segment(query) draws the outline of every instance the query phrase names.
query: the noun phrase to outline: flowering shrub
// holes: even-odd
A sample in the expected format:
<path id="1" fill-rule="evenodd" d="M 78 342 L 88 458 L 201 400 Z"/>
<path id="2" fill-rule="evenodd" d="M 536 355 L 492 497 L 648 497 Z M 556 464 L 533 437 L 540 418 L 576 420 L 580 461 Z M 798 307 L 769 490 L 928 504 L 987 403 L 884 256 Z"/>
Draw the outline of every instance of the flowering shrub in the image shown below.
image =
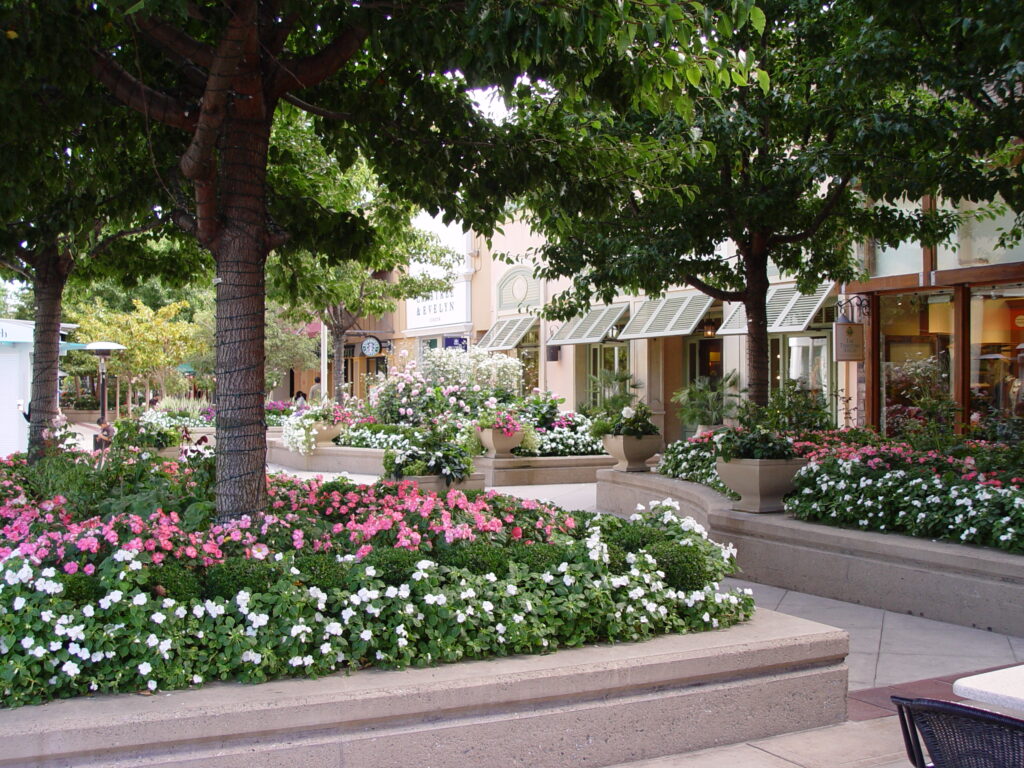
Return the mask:
<path id="1" fill-rule="evenodd" d="M 523 365 L 518 359 L 502 354 L 476 349 L 465 351 L 456 348 L 425 350 L 421 367 L 421 372 L 425 378 L 438 384 L 457 385 L 470 390 L 477 386 L 481 390 L 501 394 L 507 397 L 519 393 L 522 387 L 523 375 Z"/>
<path id="2" fill-rule="evenodd" d="M 714 433 L 706 433 L 690 439 L 677 441 L 668 445 L 656 469 L 657 472 L 665 476 L 701 484 L 732 498 L 739 497 L 722 483 L 716 470 L 716 447 L 712 438 Z"/>
<path id="3" fill-rule="evenodd" d="M 144 410 L 137 419 L 122 419 L 115 422 L 116 432 L 113 444 L 120 446 L 133 446 L 141 448 L 154 448 L 159 449 L 176 445 L 180 442 L 182 433 L 182 422 L 163 411 L 155 409 Z"/>
<path id="4" fill-rule="evenodd" d="M 288 401 L 269 401 L 265 403 L 265 419 L 268 426 L 283 426 L 285 420 L 294 412 L 295 408 L 292 402 Z"/>
<path id="5" fill-rule="evenodd" d="M 628 523 L 613 519 L 577 520 L 554 507 L 487 493 L 422 493 L 411 483 L 362 486 L 268 477 L 269 512 L 219 525 L 186 520 L 171 509 L 75 521 L 66 513 L 64 498 L 30 499 L 16 481 L 23 464 L 1 466 L 0 605 L 0 690 L 6 707 L 89 693 L 183 688 L 218 679 L 257 682 L 285 676 L 319 676 L 339 669 L 372 666 L 395 668 L 514 653 L 541 652 L 603 640 L 636 641 L 661 633 L 727 626 L 750 617 L 754 604 L 748 592 L 718 593 L 716 582 L 734 569 L 734 550 L 716 545 L 670 501 L 657 503 Z M 182 466 L 168 461 L 159 471 L 182 474 Z"/>
<path id="6" fill-rule="evenodd" d="M 763 429 L 746 429 L 741 427 L 722 430 L 713 433 L 711 443 L 715 448 L 716 455 L 726 461 L 734 459 L 765 459 L 774 460 L 795 458 L 796 454 L 792 439 Z"/>
<path id="7" fill-rule="evenodd" d="M 601 455 L 605 454 L 602 442 L 591 435 L 591 420 L 582 414 L 570 412 L 561 412 L 545 427 L 534 427 L 538 440 L 537 447 L 530 455 L 547 456 L 566 456 Z M 515 453 L 524 453 L 525 442 Z"/>
<path id="8" fill-rule="evenodd" d="M 1005 446 L 970 443 L 965 446 L 973 453 L 963 456 L 935 451 L 916 451 L 905 444 L 862 445 L 843 443 L 822 446 L 796 443 L 811 462 L 796 476 L 796 492 L 787 498 L 787 511 L 802 519 L 870 530 L 898 532 L 921 537 L 949 539 L 1024 553 L 1024 470 L 1019 463 L 999 469 L 991 456 L 1017 455 Z M 978 471 L 978 461 L 989 462 L 990 472 Z"/>
<path id="9" fill-rule="evenodd" d="M 506 437 L 510 437 L 523 430 L 522 426 L 514 411 L 499 409 L 494 411 L 486 412 L 482 415 L 478 421 L 478 429 L 493 429 L 497 430 Z"/>
<path id="10" fill-rule="evenodd" d="M 332 426 L 340 424 L 346 426 L 366 422 L 369 417 L 362 415 L 359 401 L 352 399 L 339 403 L 324 401 L 315 407 L 298 408 L 283 421 L 282 440 L 286 447 L 291 451 L 306 455 L 314 450 L 320 425 L 326 424 Z"/>
<path id="11" fill-rule="evenodd" d="M 599 416 L 594 419 L 591 426 L 591 434 L 596 438 L 611 435 L 642 436 L 659 434 L 658 428 L 651 420 L 652 411 L 645 403 L 639 402 L 634 405 L 626 405 L 619 411 Z"/>

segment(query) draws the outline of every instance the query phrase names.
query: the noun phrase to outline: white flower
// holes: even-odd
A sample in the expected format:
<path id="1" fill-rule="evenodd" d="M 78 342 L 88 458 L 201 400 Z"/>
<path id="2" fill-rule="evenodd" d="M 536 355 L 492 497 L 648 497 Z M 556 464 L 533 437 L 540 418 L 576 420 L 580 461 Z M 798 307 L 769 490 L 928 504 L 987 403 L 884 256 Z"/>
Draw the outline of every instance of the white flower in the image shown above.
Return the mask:
<path id="1" fill-rule="evenodd" d="M 364 629 L 360 634 L 360 639 L 366 642 L 370 641 L 372 638 L 372 631 L 368 629 Z"/>
<path id="2" fill-rule="evenodd" d="M 138 670 L 139 674 L 143 676 L 147 676 L 152 670 L 152 665 L 148 662 L 143 662 L 138 665 Z"/>
<path id="3" fill-rule="evenodd" d="M 133 597 L 132 602 L 134 605 L 139 606 L 145 605 L 148 599 L 146 593 L 138 593 Z"/>
<path id="4" fill-rule="evenodd" d="M 632 418 L 636 415 L 636 411 L 631 407 L 627 406 L 622 409 L 621 413 L 622 417 L 628 419 Z"/>
<path id="5" fill-rule="evenodd" d="M 506 587 L 506 591 L 508 595 L 513 596 L 517 594 L 518 590 L 517 586 L 509 583 Z"/>
<path id="6" fill-rule="evenodd" d="M 80 667 L 74 662 L 69 660 L 62 665 L 61 670 L 63 672 L 70 677 L 76 677 L 80 672 Z"/>

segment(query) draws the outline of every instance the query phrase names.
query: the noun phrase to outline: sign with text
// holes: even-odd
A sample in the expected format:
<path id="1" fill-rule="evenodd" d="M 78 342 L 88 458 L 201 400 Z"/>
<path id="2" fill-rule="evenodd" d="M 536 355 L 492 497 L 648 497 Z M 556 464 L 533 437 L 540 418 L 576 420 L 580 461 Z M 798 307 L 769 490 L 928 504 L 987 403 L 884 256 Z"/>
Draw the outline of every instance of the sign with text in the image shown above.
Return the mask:
<path id="1" fill-rule="evenodd" d="M 406 300 L 406 321 L 407 329 L 423 329 L 433 327 L 469 323 L 469 285 L 468 281 L 462 281 L 454 284 L 450 290 L 435 293 L 425 298 Z"/>
<path id="2" fill-rule="evenodd" d="M 865 358 L 865 340 L 864 325 L 860 323 L 846 322 L 833 322 L 834 356 L 834 362 L 863 362 Z"/>

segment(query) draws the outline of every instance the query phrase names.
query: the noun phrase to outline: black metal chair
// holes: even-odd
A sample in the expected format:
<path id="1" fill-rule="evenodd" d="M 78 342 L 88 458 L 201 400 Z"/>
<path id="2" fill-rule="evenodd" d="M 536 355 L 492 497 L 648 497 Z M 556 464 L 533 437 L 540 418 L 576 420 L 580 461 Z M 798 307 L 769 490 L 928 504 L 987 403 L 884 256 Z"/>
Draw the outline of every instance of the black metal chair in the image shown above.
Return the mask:
<path id="1" fill-rule="evenodd" d="M 952 702 L 928 699 L 914 699 L 892 696 L 892 700 L 897 706 L 903 736 L 909 759 L 916 768 L 1024 768 L 1024 720 Z M 926 762 L 919 737 L 919 732 L 932 762 Z"/>

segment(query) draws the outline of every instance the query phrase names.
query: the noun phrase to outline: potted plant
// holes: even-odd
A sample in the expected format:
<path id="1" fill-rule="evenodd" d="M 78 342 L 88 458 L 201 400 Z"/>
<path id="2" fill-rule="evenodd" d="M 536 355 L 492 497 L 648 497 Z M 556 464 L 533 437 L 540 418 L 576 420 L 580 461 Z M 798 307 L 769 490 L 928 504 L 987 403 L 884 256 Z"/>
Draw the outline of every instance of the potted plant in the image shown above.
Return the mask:
<path id="1" fill-rule="evenodd" d="M 734 417 L 736 409 L 738 374 L 733 370 L 723 378 L 718 380 L 702 376 L 695 379 L 688 387 L 678 390 L 672 397 L 672 401 L 679 406 L 678 415 L 682 423 L 696 425 L 695 436 L 722 428 L 726 419 Z"/>
<path id="2" fill-rule="evenodd" d="M 764 428 L 728 428 L 715 434 L 716 468 L 722 482 L 742 498 L 734 503 L 733 508 L 742 511 L 760 513 L 779 512 L 784 509 L 783 497 L 793 489 L 793 478 L 807 460 L 796 456 L 792 441 Z"/>
<path id="3" fill-rule="evenodd" d="M 481 442 L 485 449 L 487 457 L 494 458 L 512 458 L 511 451 L 522 443 L 524 436 L 523 426 L 513 411 L 500 409 L 495 411 L 488 412 L 478 420 L 478 428 Z"/>
<path id="4" fill-rule="evenodd" d="M 332 444 L 335 437 L 337 437 L 351 421 L 351 415 L 343 406 L 326 400 L 321 404 L 311 408 L 299 408 L 284 420 L 281 439 L 289 450 L 305 455 L 312 453 L 317 445 Z"/>
<path id="5" fill-rule="evenodd" d="M 638 403 L 634 406 L 626 406 L 616 413 L 606 413 L 595 418 L 591 426 L 591 435 L 602 440 L 605 450 L 619 461 L 614 468 L 621 471 L 640 472 L 650 471 L 646 461 L 656 454 L 661 446 L 661 440 L 658 427 L 651 421 L 651 409 L 645 403 Z"/>

